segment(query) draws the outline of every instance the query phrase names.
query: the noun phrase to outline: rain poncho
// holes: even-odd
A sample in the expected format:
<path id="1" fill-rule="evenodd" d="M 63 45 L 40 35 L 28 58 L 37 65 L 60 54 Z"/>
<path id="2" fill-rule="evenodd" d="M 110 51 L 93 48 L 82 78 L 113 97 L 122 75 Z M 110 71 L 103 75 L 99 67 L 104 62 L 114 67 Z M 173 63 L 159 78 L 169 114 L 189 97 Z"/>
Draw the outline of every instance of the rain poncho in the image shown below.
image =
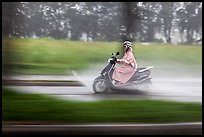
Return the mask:
<path id="1" fill-rule="evenodd" d="M 118 81 L 122 83 L 126 83 L 132 76 L 136 71 L 137 67 L 136 59 L 135 58 L 132 51 L 132 48 L 131 48 L 127 51 L 126 51 L 122 59 L 117 59 L 117 63 L 120 64 L 122 64 L 122 66 L 118 67 L 116 67 L 113 73 L 112 78 L 113 79 Z"/>

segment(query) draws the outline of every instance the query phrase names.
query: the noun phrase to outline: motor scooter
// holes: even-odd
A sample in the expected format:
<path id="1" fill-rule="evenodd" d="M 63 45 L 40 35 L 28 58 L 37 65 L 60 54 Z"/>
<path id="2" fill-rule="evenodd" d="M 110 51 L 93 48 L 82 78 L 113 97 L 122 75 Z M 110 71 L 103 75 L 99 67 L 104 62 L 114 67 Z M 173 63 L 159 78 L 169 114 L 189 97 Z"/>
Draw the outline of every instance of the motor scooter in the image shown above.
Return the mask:
<path id="1" fill-rule="evenodd" d="M 120 82 L 120 84 L 116 81 L 112 79 L 113 71 L 114 71 L 117 59 L 116 56 L 120 54 L 118 51 L 115 55 L 115 53 L 112 53 L 112 56 L 108 59 L 108 63 L 106 67 L 103 69 L 98 77 L 94 79 L 93 86 L 93 91 L 96 93 L 104 93 L 112 89 L 113 90 L 127 89 L 134 88 L 138 89 L 138 88 L 140 85 L 148 87 L 151 86 L 152 82 L 150 76 L 151 72 L 150 69 L 154 67 L 152 66 L 145 68 L 146 67 L 141 68 L 137 68 L 136 72 L 133 75 L 126 83 L 122 84 Z"/>

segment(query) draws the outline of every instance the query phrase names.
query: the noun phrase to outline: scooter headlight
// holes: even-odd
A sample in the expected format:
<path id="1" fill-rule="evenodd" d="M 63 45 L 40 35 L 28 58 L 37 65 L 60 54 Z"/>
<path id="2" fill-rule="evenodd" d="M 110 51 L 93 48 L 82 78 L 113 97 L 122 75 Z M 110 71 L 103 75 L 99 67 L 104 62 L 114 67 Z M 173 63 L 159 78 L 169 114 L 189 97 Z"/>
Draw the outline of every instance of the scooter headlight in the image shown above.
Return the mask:
<path id="1" fill-rule="evenodd" d="M 105 72 L 101 75 L 105 76 L 107 72 Z"/>

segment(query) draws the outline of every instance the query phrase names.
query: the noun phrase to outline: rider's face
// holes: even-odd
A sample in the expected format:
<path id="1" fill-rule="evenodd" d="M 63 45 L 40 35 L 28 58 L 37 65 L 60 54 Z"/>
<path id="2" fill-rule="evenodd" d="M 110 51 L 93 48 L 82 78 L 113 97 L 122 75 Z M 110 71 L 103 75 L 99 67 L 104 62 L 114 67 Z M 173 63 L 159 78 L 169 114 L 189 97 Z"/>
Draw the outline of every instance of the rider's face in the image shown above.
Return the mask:
<path id="1" fill-rule="evenodd" d="M 126 51 L 128 47 L 126 47 L 128 46 L 124 44 L 123 47 L 124 47 L 124 51 Z"/>

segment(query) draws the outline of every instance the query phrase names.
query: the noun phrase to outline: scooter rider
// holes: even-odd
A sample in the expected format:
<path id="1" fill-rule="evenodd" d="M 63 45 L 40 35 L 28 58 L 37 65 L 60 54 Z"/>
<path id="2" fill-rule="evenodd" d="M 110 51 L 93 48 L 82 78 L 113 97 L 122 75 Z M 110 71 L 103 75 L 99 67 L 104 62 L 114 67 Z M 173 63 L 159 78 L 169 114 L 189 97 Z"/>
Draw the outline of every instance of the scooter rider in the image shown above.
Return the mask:
<path id="1" fill-rule="evenodd" d="M 137 63 L 133 53 L 132 45 L 131 41 L 127 40 L 126 39 L 123 43 L 124 55 L 122 59 L 117 59 L 117 63 L 120 64 L 122 64 L 122 66 L 120 66 L 116 67 L 113 73 L 112 78 L 113 79 L 123 84 L 127 82 L 133 75 L 136 72 L 137 68 Z"/>

